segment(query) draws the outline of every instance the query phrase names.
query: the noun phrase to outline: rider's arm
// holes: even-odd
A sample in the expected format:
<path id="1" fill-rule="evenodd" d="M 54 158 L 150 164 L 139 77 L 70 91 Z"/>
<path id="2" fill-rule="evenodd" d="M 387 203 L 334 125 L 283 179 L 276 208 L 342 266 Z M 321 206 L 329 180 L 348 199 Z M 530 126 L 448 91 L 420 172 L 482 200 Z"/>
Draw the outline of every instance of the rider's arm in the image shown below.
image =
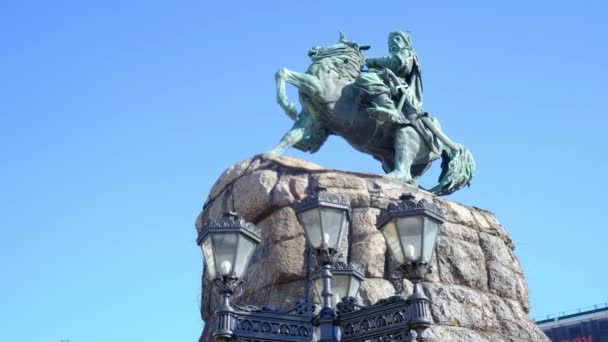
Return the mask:
<path id="1" fill-rule="evenodd" d="M 406 69 L 405 73 L 409 73 L 413 65 L 413 54 L 407 50 L 399 53 L 392 54 L 390 57 L 370 58 L 366 60 L 366 65 L 370 68 L 387 68 L 391 70 L 396 73 L 400 73 L 401 70 Z"/>
<path id="2" fill-rule="evenodd" d="M 375 69 L 387 68 L 392 69 L 400 63 L 392 56 L 388 57 L 369 58 L 366 60 L 366 64 L 368 68 L 377 68 Z"/>

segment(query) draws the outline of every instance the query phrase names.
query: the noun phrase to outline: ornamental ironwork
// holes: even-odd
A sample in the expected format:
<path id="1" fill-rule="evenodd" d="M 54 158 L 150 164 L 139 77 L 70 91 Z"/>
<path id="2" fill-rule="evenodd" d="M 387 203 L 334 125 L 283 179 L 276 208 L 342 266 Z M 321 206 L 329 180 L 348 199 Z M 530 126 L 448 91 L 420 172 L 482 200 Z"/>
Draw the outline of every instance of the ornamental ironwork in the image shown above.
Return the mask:
<path id="1" fill-rule="evenodd" d="M 391 203 L 382 211 L 377 220 L 377 226 L 380 227 L 393 218 L 418 215 L 427 215 L 436 219 L 443 223 L 444 219 L 440 208 L 433 203 L 423 199 L 416 201 L 414 195 L 407 193 L 401 196 L 399 202 L 395 203 Z"/>
<path id="2" fill-rule="evenodd" d="M 350 218 L 350 204 L 348 199 L 338 194 L 333 193 L 325 191 L 322 188 L 316 195 L 312 196 L 308 196 L 294 203 L 293 207 L 296 212 L 301 212 L 317 207 L 321 206 L 334 208 L 346 210 L 349 218 Z"/>
<path id="3" fill-rule="evenodd" d="M 314 333 L 314 328 L 312 322 L 315 309 L 315 305 L 307 301 L 298 301 L 293 309 L 282 311 L 265 307 L 259 307 L 251 305 L 243 306 L 234 305 L 232 316 L 235 318 L 232 330 L 232 335 L 235 340 L 244 342 L 249 341 L 261 342 L 264 341 L 287 341 L 300 342 L 313 341 Z"/>
<path id="4" fill-rule="evenodd" d="M 406 299 L 400 296 L 394 296 L 379 301 L 375 304 L 367 306 L 357 305 L 354 298 L 343 298 L 337 306 L 342 334 L 342 341 L 374 341 L 405 340 L 405 332 L 409 331 L 408 306 Z"/>
<path id="5" fill-rule="evenodd" d="M 198 236 L 196 241 L 198 246 L 204 240 L 206 236 L 216 233 L 224 233 L 238 231 L 243 233 L 255 241 L 260 242 L 261 240 L 260 234 L 256 230 L 256 226 L 252 223 L 248 222 L 233 212 L 228 212 L 223 214 L 222 219 L 211 219 L 206 222 L 201 229 L 197 230 Z"/>

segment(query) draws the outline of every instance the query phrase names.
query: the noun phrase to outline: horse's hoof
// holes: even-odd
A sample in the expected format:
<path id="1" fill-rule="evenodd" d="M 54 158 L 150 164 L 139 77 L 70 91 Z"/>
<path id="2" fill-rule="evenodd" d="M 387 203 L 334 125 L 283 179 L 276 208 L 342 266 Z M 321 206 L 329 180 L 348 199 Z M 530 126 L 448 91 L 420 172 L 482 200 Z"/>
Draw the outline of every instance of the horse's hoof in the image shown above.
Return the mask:
<path id="1" fill-rule="evenodd" d="M 411 178 L 411 177 L 400 171 L 393 171 L 386 174 L 386 177 L 399 180 L 401 181 L 410 184 L 412 184 L 416 181 Z"/>

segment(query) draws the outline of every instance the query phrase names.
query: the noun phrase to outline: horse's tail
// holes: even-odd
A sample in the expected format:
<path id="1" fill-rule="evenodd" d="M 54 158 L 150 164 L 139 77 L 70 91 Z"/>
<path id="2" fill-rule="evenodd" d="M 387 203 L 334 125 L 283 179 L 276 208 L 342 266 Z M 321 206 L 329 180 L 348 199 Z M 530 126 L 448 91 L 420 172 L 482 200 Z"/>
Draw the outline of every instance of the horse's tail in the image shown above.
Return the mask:
<path id="1" fill-rule="evenodd" d="M 474 159 L 471 153 L 461 144 L 456 144 L 459 149 L 447 149 L 442 152 L 442 163 L 441 165 L 442 171 L 439 177 L 439 184 L 434 187 L 430 190 L 433 193 L 440 196 L 450 194 L 466 186 L 469 186 L 475 172 L 476 167 Z"/>

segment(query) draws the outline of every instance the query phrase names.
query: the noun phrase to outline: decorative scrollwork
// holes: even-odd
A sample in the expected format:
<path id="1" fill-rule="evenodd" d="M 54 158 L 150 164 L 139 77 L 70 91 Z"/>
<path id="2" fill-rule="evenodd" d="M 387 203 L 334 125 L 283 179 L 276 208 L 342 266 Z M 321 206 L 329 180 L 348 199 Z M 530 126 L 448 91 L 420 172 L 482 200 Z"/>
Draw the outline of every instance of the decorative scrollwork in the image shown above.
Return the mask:
<path id="1" fill-rule="evenodd" d="M 353 271 L 362 275 L 363 275 L 363 271 L 361 266 L 356 263 L 345 263 L 341 261 L 336 261 L 331 263 L 330 271 L 333 273 L 335 272 L 340 273 L 340 271 Z M 323 270 L 323 265 L 318 265 L 309 269 L 312 271 L 314 277 L 318 276 Z M 337 259 L 343 257 L 340 253 L 334 257 Z"/>
<path id="2" fill-rule="evenodd" d="M 239 295 L 242 291 L 243 281 L 235 277 L 231 276 L 224 276 L 213 279 L 213 285 L 217 287 L 219 292 L 223 294 L 226 293 L 232 295 L 236 294 Z"/>
<path id="3" fill-rule="evenodd" d="M 300 212 L 320 206 L 334 207 L 335 208 L 344 209 L 350 212 L 350 204 L 348 200 L 344 197 L 338 194 L 328 192 L 323 188 L 319 188 L 319 192 L 315 195 L 310 195 L 294 203 L 293 207 L 296 212 Z"/>
<path id="4" fill-rule="evenodd" d="M 353 297 L 344 297 L 336 306 L 339 315 L 340 315 L 353 312 L 359 309 L 361 307 L 356 303 L 356 299 Z"/>
<path id="5" fill-rule="evenodd" d="M 406 279 L 404 271 L 402 266 L 397 269 L 389 280 L 395 289 L 395 294 L 401 296 L 403 296 L 405 291 L 405 287 L 403 281 L 405 279 Z"/>
<path id="6" fill-rule="evenodd" d="M 369 330 L 370 328 L 369 320 L 365 319 L 361 322 L 360 327 L 361 331 L 365 332 Z"/>
<path id="7" fill-rule="evenodd" d="M 398 274 L 396 278 L 391 279 L 391 281 L 395 287 L 397 294 L 403 293 L 397 291 L 397 287 L 395 281 L 400 281 L 404 279 L 408 279 L 412 281 L 417 280 L 421 280 L 432 270 L 432 266 L 426 262 L 409 262 L 411 263 L 406 263 L 400 266 L 396 272 Z"/>
<path id="8" fill-rule="evenodd" d="M 272 328 L 271 324 L 267 322 L 264 322 L 260 324 L 260 331 L 264 333 L 268 333 L 272 332 Z"/>
<path id="9" fill-rule="evenodd" d="M 291 330 L 289 326 L 285 324 L 281 324 L 279 327 L 278 332 L 279 335 L 289 335 L 291 334 Z"/>
<path id="10" fill-rule="evenodd" d="M 361 268 L 361 266 L 355 263 L 334 262 L 330 264 L 328 263 L 322 264 L 325 266 L 318 266 L 314 268 L 311 268 L 312 278 L 315 279 L 322 277 L 325 270 L 324 267 L 327 267 L 327 265 L 330 265 L 328 269 L 331 274 L 335 276 L 338 275 L 346 275 L 357 278 L 359 281 L 363 281 L 365 279 L 363 271 Z"/>
<path id="11" fill-rule="evenodd" d="M 243 320 L 240 325 L 240 328 L 244 330 L 249 331 L 253 329 L 253 325 L 251 321 L 247 320 Z"/>
<path id="12" fill-rule="evenodd" d="M 405 301 L 403 300 L 405 299 L 401 296 L 392 296 L 387 298 L 378 300 L 376 303 L 368 307 L 376 307 L 378 306 L 392 304 Z"/>
<path id="13" fill-rule="evenodd" d="M 337 262 L 332 265 L 332 270 L 353 270 L 357 271 L 361 273 L 363 272 L 361 267 L 360 265 L 356 263 L 351 263 Z"/>
<path id="14" fill-rule="evenodd" d="M 386 319 L 383 317 L 379 317 L 376 321 L 376 327 L 377 327 L 381 328 L 386 326 L 387 324 Z"/>
<path id="15" fill-rule="evenodd" d="M 271 312 L 276 311 L 278 310 L 268 307 L 264 306 L 248 305 L 244 305 L 232 304 L 232 306 L 236 309 L 240 311 L 247 312 Z"/>
<path id="16" fill-rule="evenodd" d="M 296 314 L 304 316 L 305 315 L 309 315 L 313 314 L 316 308 L 315 304 L 307 300 L 301 300 L 297 302 L 295 308 L 290 312 L 295 312 Z"/>
<path id="17" fill-rule="evenodd" d="M 393 316 L 393 323 L 397 324 L 401 323 L 405 320 L 405 316 L 400 312 L 396 312 Z"/>
<path id="18" fill-rule="evenodd" d="M 404 295 L 405 289 L 405 285 L 404 287 L 403 280 L 405 278 L 393 278 L 389 280 L 395 289 L 395 294 L 400 295 Z"/>
<path id="19" fill-rule="evenodd" d="M 236 212 L 227 212 L 223 214 L 222 219 L 211 219 L 207 221 L 203 227 L 218 227 L 226 228 L 237 227 L 250 228 L 254 226 L 252 223 L 246 221 L 242 218 L 237 215 Z"/>
<path id="20" fill-rule="evenodd" d="M 321 249 L 317 250 L 317 257 L 318 263 L 322 265 L 333 264 L 342 257 L 342 254 L 339 254 L 336 250 L 329 248 L 331 249 Z"/>
<path id="21" fill-rule="evenodd" d="M 256 241 L 260 242 L 260 236 L 254 224 L 246 221 L 234 212 L 228 212 L 223 214 L 222 218 L 218 219 L 209 219 L 198 232 L 197 243 L 199 246 L 203 239 L 210 234 L 215 233 L 237 232 L 240 231 Z"/>
<path id="22" fill-rule="evenodd" d="M 271 340 L 276 341 L 278 336 L 285 336 L 291 338 L 298 338 L 302 341 L 310 341 L 313 334 L 313 326 L 309 323 L 295 322 L 286 317 L 281 317 L 278 315 L 274 317 L 265 316 L 264 318 L 251 316 L 239 319 L 235 332 L 236 341 L 250 341 L 246 338 L 255 336 L 257 339 L 251 341 L 262 341 Z"/>
<path id="23" fill-rule="evenodd" d="M 343 340 L 349 342 L 362 341 L 361 337 L 364 336 L 366 341 L 380 342 L 381 341 L 395 341 L 404 340 L 401 332 L 406 329 L 409 321 L 408 317 L 408 303 L 406 299 L 401 296 L 393 296 L 379 301 L 372 305 L 364 306 L 355 304 L 354 300 L 344 299 L 337 306 L 339 310 Z"/>
<path id="24" fill-rule="evenodd" d="M 277 310 L 279 309 L 263 306 L 249 305 L 245 305 L 231 304 L 234 308 L 240 311 L 247 312 L 262 312 L 282 314 L 295 314 L 301 316 L 308 316 L 313 314 L 316 309 L 316 305 L 308 300 L 299 300 L 294 307 L 288 310 Z"/>

